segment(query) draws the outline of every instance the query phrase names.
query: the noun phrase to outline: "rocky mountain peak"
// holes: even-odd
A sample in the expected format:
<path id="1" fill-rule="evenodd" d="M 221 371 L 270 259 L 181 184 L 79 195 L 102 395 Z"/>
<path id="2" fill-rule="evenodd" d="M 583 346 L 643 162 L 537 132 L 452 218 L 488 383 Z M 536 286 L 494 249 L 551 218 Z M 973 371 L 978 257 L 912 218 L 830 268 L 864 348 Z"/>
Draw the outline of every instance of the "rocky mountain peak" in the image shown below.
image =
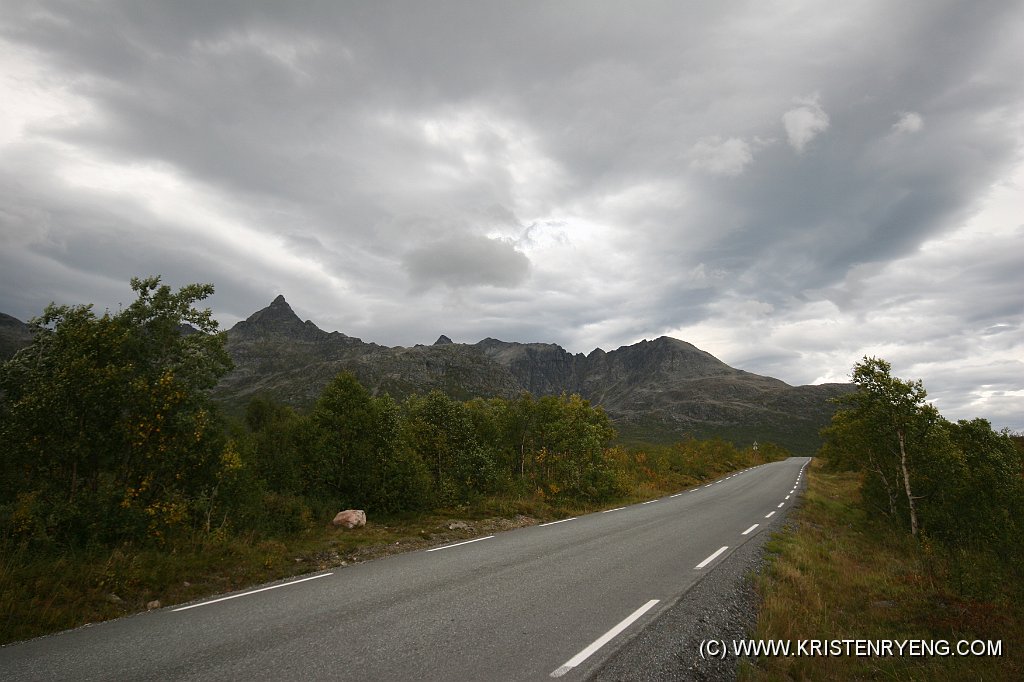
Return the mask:
<path id="1" fill-rule="evenodd" d="M 311 322 L 303 323 L 282 295 L 278 295 L 268 306 L 254 313 L 247 319 L 235 325 L 234 330 L 240 332 L 252 334 L 261 334 L 283 335 L 299 337 L 307 337 L 324 333 Z"/>
<path id="2" fill-rule="evenodd" d="M 377 346 L 337 332 L 326 333 L 310 321 L 303 323 L 281 295 L 270 304 L 227 332 L 227 347 L 236 368 L 221 381 L 214 393 L 237 409 L 254 395 L 266 395 L 300 408 L 308 407 L 338 372 L 349 371 L 375 395 L 388 394 L 396 399 L 440 389 L 458 400 L 498 396 L 513 399 L 527 392 L 537 397 L 575 392 L 605 409 L 620 428 L 646 439 L 701 435 L 768 440 L 810 452 L 818 447 L 818 432 L 835 410 L 826 399 L 850 390 L 847 385 L 792 387 L 779 380 L 735 369 L 692 344 L 666 336 L 607 351 L 596 349 L 588 355 L 572 354 L 556 344 L 508 342 L 489 337 L 474 344 L 456 343 L 442 333 L 433 345 L 411 348 Z"/>

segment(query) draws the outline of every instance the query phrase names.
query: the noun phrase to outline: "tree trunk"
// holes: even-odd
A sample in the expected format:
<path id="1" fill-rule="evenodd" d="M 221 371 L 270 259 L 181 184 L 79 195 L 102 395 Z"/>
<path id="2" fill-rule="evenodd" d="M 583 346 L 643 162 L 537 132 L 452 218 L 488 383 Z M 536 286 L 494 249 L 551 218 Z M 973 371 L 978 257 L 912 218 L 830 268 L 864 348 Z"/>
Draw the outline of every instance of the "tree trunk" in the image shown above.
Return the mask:
<path id="1" fill-rule="evenodd" d="M 879 476 L 883 483 L 888 497 L 891 518 L 895 521 L 898 519 L 898 513 L 896 505 L 896 496 L 893 489 L 883 471 L 881 466 L 877 466 L 875 471 Z"/>
<path id="2" fill-rule="evenodd" d="M 897 433 L 899 443 L 901 464 L 905 490 L 908 501 L 912 535 L 916 538 L 918 535 L 918 525 L 916 513 L 915 501 L 912 494 L 907 465 L 907 458 L 905 446 L 905 432 L 900 428 Z"/>
<path id="3" fill-rule="evenodd" d="M 524 430 L 523 436 L 521 441 L 520 458 L 520 476 L 521 480 L 525 480 L 525 442 L 526 434 Z"/>

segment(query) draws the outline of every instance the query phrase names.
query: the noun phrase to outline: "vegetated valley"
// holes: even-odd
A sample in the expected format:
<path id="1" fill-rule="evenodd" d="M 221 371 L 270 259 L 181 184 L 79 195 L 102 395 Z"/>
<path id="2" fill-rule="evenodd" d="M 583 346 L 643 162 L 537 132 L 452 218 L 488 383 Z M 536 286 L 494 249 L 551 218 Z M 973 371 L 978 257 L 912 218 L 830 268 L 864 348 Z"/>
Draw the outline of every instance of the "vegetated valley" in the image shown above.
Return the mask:
<path id="1" fill-rule="evenodd" d="M 440 342 L 412 349 L 379 347 L 299 321 L 282 297 L 224 334 L 199 303 L 212 292 L 212 285 L 191 285 L 175 291 L 152 278 L 132 281 L 138 300 L 116 314 L 96 315 L 89 306 L 49 306 L 31 328 L 11 318 L 0 320 L 9 357 L 0 370 L 3 458 L 0 474 L 0 528 L 4 548 L 0 581 L 0 624 L 7 641 L 324 566 L 359 561 L 385 550 L 438 543 L 484 528 L 528 524 L 673 491 L 731 469 L 786 456 L 786 450 L 759 432 L 730 440 L 691 434 L 724 433 L 735 423 L 804 441 L 826 422 L 834 387 L 792 388 L 779 381 L 742 372 L 683 342 L 665 338 L 613 351 L 573 356 L 552 345 L 486 341 L 473 345 Z M 622 423 L 643 429 L 645 408 L 661 422 L 662 443 L 623 446 L 616 431 Z M 337 510 L 366 509 L 367 527 L 343 533 L 329 525 Z M 800 414 L 798 428 L 787 427 L 786 410 Z"/>
<path id="2" fill-rule="evenodd" d="M 573 355 L 552 344 L 520 344 L 487 339 L 471 346 L 440 337 L 433 345 L 389 349 L 300 321 L 282 297 L 224 333 L 199 303 L 212 293 L 212 285 L 191 285 L 175 291 L 152 278 L 131 281 L 138 300 L 116 314 L 96 315 L 90 307 L 50 305 L 31 327 L 5 315 L 0 320 L 0 446 L 0 643 L 287 576 L 660 496 L 734 470 L 800 453 L 821 451 L 831 467 L 860 477 L 859 510 L 895 533 L 907 533 L 925 563 L 938 556 L 943 563 L 929 574 L 953 592 L 999 602 L 1011 592 L 980 591 L 969 567 L 977 563 L 1020 584 L 1023 489 L 1019 443 L 980 420 L 951 424 L 925 403 L 923 386 L 893 378 L 885 361 L 867 358 L 854 369 L 853 384 L 797 387 L 730 367 L 688 343 L 666 337 L 612 350 Z M 364 528 L 340 530 L 329 524 L 337 511 L 348 508 L 366 509 L 369 519 Z"/>

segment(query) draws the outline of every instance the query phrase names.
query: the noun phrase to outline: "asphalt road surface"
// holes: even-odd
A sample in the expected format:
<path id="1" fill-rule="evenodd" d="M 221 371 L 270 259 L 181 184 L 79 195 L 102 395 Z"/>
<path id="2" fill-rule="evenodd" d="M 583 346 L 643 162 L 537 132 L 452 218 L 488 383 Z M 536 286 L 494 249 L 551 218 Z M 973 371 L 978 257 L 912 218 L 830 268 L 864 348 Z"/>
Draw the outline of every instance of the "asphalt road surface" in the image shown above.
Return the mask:
<path id="1" fill-rule="evenodd" d="M 778 524 L 796 497 L 807 458 L 793 458 L 736 473 L 713 483 L 645 503 L 373 561 L 111 621 L 0 648 L 0 679 L 7 680 L 226 680 L 498 680 L 585 679 L 619 646 L 691 588 L 700 590 L 699 579 L 722 563 L 744 542 Z"/>

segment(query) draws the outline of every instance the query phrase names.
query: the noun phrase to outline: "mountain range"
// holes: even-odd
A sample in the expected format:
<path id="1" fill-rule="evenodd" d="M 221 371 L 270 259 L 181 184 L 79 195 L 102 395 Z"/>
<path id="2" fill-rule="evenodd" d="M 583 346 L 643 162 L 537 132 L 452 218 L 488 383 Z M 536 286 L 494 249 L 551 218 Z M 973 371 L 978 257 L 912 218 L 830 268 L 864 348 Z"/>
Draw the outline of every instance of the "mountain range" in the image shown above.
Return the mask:
<path id="1" fill-rule="evenodd" d="M 827 423 L 835 407 L 828 400 L 853 389 L 849 384 L 792 386 L 780 380 L 736 369 L 687 342 L 665 336 L 606 351 L 597 348 L 587 355 L 569 353 L 556 344 L 504 342 L 490 337 L 474 344 L 454 343 L 443 334 L 430 346 L 386 347 L 337 332 L 327 332 L 297 316 L 282 295 L 226 332 L 226 347 L 236 366 L 213 391 L 231 412 L 240 412 L 252 397 L 265 396 L 302 409 L 311 405 L 328 382 L 341 371 L 349 371 L 372 392 L 399 398 L 438 389 L 457 399 L 496 397 L 513 398 L 526 391 L 536 396 L 578 393 L 610 414 L 624 441 L 667 442 L 688 435 L 698 437 L 721 436 L 744 445 L 756 440 L 776 442 L 797 453 L 812 454 L 819 442 L 818 430 Z M 27 326 L 8 316 L 0 316 L 0 358 L 7 357 L 30 339 Z"/>

